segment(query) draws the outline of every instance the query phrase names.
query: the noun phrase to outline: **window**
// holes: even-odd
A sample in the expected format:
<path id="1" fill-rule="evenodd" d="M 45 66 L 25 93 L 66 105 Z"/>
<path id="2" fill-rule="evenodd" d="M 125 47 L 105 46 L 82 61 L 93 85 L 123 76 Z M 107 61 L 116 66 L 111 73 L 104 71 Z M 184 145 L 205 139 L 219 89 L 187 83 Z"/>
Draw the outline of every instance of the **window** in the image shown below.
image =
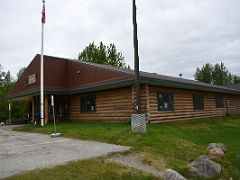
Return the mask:
<path id="1" fill-rule="evenodd" d="M 204 99 L 202 95 L 193 95 L 193 106 L 194 110 L 199 110 L 204 109 Z"/>
<path id="2" fill-rule="evenodd" d="M 95 112 L 96 110 L 96 96 L 85 96 L 81 97 L 81 112 Z"/>
<path id="3" fill-rule="evenodd" d="M 173 94 L 169 93 L 158 93 L 158 111 L 173 111 L 174 109 L 173 98 Z"/>
<path id="4" fill-rule="evenodd" d="M 216 107 L 219 108 L 224 108 L 224 100 L 222 96 L 216 96 Z"/>

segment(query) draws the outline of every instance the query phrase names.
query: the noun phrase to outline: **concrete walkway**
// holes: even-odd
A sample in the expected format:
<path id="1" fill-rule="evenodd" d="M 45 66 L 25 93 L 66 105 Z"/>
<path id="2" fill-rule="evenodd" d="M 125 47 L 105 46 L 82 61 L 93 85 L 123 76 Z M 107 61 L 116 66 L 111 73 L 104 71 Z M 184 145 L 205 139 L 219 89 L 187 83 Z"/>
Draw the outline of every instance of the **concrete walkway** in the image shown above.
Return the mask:
<path id="1" fill-rule="evenodd" d="M 71 161 L 85 159 L 94 157 L 103 156 L 114 153 L 118 153 L 128 151 L 131 147 L 127 147 L 103 143 L 89 141 L 77 140 L 70 139 L 62 137 L 58 138 L 52 138 L 48 135 L 39 134 L 33 133 L 26 133 L 11 131 L 9 126 L 0 126 L 0 179 L 9 176 L 31 170 L 39 168 L 53 167 L 55 165 Z"/>

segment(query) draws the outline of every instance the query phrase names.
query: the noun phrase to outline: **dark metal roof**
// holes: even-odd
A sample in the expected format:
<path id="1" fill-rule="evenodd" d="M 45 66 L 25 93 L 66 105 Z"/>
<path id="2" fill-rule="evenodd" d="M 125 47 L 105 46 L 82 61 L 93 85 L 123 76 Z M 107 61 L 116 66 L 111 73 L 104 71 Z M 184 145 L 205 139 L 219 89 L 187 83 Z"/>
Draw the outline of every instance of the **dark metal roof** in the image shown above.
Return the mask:
<path id="1" fill-rule="evenodd" d="M 186 79 L 178 77 L 173 77 L 156 74 L 144 72 L 141 72 L 141 78 L 150 84 L 162 84 L 163 86 L 177 88 L 189 89 L 194 90 L 205 91 L 214 92 L 225 93 L 236 94 L 240 94 L 240 90 L 238 90 L 231 88 L 222 86 L 214 85 L 198 81 Z"/>
<path id="2" fill-rule="evenodd" d="M 134 70 L 126 68 L 119 68 L 106 65 L 92 63 L 83 61 L 79 61 L 71 59 L 55 57 L 51 56 L 45 56 L 44 67 L 45 78 L 45 83 L 44 87 L 46 92 L 54 92 L 70 94 L 89 91 L 100 90 L 132 85 L 134 84 Z M 236 89 L 231 87 L 226 87 L 214 85 L 209 84 L 193 80 L 186 79 L 178 77 L 173 77 L 161 75 L 154 73 L 150 73 L 141 71 L 140 74 L 142 84 L 147 84 L 157 86 L 194 90 L 201 91 L 224 93 L 233 94 L 240 94 L 240 89 Z M 36 73 L 39 77 L 39 66 L 40 56 L 41 55 L 37 54 L 21 77 L 19 79 L 8 95 L 8 99 L 29 95 L 33 93 L 39 93 L 39 89 L 40 85 L 38 80 L 33 86 L 24 86 L 24 79 L 31 74 Z M 75 73 L 80 69 L 80 76 Z"/>
<path id="3" fill-rule="evenodd" d="M 60 93 L 71 94 L 81 92 L 86 89 L 91 90 L 95 89 L 97 90 L 105 88 L 106 89 L 115 88 L 125 86 L 130 83 L 133 84 L 133 75 L 121 72 L 121 70 L 117 71 L 110 68 L 103 68 L 95 64 L 96 65 L 91 64 L 68 59 L 60 58 L 49 56 L 44 56 L 44 92 L 56 92 Z M 40 56 L 38 53 L 34 58 L 22 75 L 18 80 L 10 91 L 7 96 L 8 99 L 14 99 L 22 97 L 33 94 L 39 93 L 40 87 Z M 35 75 L 36 79 L 34 84 L 28 84 L 26 83 L 28 79 L 31 75 Z"/>
<path id="4" fill-rule="evenodd" d="M 214 85 L 194 80 L 187 79 L 180 77 L 174 77 L 162 75 L 159 74 L 146 72 L 140 71 L 141 81 L 142 83 L 146 83 L 156 85 L 166 86 L 168 87 L 179 88 L 196 90 L 205 91 L 216 92 L 223 93 L 240 94 L 240 87 L 238 88 L 229 86 L 229 87 L 224 86 Z M 113 67 L 105 65 L 97 64 L 81 61 L 81 63 L 85 63 L 91 65 L 103 68 L 109 69 L 126 73 L 133 75 L 134 75 L 134 70 L 133 70 L 126 68 L 121 68 Z"/>
<path id="5" fill-rule="evenodd" d="M 228 84 L 230 85 L 226 85 L 226 87 L 233 89 L 239 90 L 240 92 L 240 84 Z"/>

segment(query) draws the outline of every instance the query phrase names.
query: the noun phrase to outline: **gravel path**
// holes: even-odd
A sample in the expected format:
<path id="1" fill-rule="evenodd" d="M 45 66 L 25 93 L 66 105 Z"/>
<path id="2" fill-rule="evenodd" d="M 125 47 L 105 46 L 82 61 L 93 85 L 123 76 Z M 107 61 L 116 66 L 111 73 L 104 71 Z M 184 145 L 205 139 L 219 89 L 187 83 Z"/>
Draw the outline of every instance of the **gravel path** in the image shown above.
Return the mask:
<path id="1" fill-rule="evenodd" d="M 8 126 L 0 126 L 0 179 L 5 177 L 39 168 L 52 167 L 59 164 L 71 161 L 85 159 L 94 157 L 103 156 L 114 153 L 127 152 L 130 148 L 130 147 L 114 145 L 110 144 L 88 141 L 79 140 L 75 140 L 62 137 L 56 138 L 52 138 L 48 135 L 39 134 L 33 133 L 26 133 L 11 131 Z"/>
<path id="2" fill-rule="evenodd" d="M 140 161 L 138 157 L 133 155 L 115 155 L 117 156 L 112 156 L 109 160 L 113 162 L 119 163 L 136 169 L 149 173 L 150 173 L 158 177 L 163 177 L 163 172 L 158 170 L 155 168 L 149 165 L 144 164 L 141 162 Z"/>

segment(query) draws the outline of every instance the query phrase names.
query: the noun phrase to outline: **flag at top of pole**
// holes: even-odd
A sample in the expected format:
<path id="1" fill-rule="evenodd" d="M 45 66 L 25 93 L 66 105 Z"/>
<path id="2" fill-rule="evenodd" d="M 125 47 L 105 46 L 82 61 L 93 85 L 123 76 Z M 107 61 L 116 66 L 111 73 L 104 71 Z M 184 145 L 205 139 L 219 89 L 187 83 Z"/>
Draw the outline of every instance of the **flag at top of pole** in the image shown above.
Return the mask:
<path id="1" fill-rule="evenodd" d="M 43 2 L 42 15 L 41 22 L 44 24 L 46 20 L 45 17 L 45 0 L 41 1 Z"/>

